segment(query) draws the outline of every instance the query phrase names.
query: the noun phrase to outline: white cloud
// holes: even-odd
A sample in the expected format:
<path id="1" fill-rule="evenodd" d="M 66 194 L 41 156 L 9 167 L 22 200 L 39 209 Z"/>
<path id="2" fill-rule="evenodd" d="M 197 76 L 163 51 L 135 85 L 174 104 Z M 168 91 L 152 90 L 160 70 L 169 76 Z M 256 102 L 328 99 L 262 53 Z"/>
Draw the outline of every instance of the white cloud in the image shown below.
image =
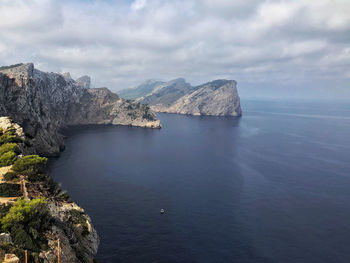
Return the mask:
<path id="1" fill-rule="evenodd" d="M 134 11 L 135 9 L 135 11 L 140 10 L 146 7 L 147 3 L 147 0 L 136 0 L 132 3 L 131 7 Z"/>
<path id="2" fill-rule="evenodd" d="M 305 0 L 249 0 L 243 1 L 175 0 L 171 1 L 161 0 L 112 1 L 96 0 L 92 1 L 64 0 L 60 1 L 48 0 L 0 0 L 0 65 L 21 62 L 32 61 L 47 71 L 70 71 L 74 77 L 84 74 L 91 75 L 96 86 L 108 86 L 115 90 L 134 85 L 148 78 L 159 78 L 166 79 L 185 76 L 191 83 L 199 83 L 219 77 L 230 78 L 259 87 L 267 80 L 272 83 L 283 83 L 287 80 L 301 86 L 304 78 L 315 82 L 326 77 L 330 80 L 348 80 L 350 59 L 348 50 L 350 45 L 350 0 L 321 0 L 317 1 Z M 337 74 L 328 74 L 335 69 Z"/>

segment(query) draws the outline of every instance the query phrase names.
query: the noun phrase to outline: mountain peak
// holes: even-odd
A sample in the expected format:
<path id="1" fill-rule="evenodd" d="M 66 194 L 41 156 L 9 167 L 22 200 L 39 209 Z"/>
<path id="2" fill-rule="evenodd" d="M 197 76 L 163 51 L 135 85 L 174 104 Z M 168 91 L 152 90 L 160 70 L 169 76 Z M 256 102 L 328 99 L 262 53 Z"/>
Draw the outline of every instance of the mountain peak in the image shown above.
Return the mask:
<path id="1" fill-rule="evenodd" d="M 77 79 L 76 78 L 76 82 L 83 87 L 89 89 L 91 85 L 91 78 L 89 76 L 85 75 L 81 77 Z"/>

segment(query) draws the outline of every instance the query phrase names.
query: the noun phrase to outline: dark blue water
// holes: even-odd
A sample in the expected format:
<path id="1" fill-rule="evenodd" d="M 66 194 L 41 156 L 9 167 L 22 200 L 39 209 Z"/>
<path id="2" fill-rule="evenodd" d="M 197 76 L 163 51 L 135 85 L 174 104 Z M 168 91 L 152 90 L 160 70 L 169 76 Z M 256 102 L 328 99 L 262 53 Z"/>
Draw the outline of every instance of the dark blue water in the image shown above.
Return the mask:
<path id="1" fill-rule="evenodd" d="M 66 149 L 59 158 L 51 163 L 52 175 L 90 215 L 101 239 L 98 257 L 102 262 L 164 263 L 181 262 L 215 263 L 220 262 L 274 262 L 293 263 L 350 262 L 350 106 L 332 104 L 296 103 L 244 102 L 243 106 L 244 116 L 240 119 L 216 117 L 198 117 L 158 114 L 163 126 L 162 130 L 156 130 L 126 127 L 87 127 L 73 131 L 66 141 Z M 161 208 L 167 209 L 163 216 L 158 212 Z"/>

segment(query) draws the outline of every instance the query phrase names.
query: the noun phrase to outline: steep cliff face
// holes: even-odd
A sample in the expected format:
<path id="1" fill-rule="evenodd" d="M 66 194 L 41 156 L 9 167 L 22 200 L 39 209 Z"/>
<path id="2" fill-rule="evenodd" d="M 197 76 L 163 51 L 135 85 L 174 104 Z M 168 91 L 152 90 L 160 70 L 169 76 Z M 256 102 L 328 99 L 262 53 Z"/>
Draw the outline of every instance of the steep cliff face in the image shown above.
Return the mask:
<path id="1" fill-rule="evenodd" d="M 241 116 L 240 98 L 239 97 L 235 81 L 231 80 L 216 80 L 199 86 L 193 87 L 183 79 L 178 79 L 168 82 L 160 82 L 147 84 L 147 82 L 141 85 L 128 94 L 125 90 L 123 94 L 130 97 L 131 95 L 140 93 L 147 90 L 152 89 L 149 93 L 145 94 L 141 97 L 136 98 L 136 101 L 141 103 L 150 105 L 153 110 L 157 112 L 162 112 L 183 114 L 198 115 L 227 116 Z"/>
<path id="2" fill-rule="evenodd" d="M 58 239 L 60 243 L 60 252 L 61 262 L 84 263 L 93 263 L 98 249 L 99 241 L 98 235 L 92 224 L 90 217 L 86 214 L 84 210 L 75 203 L 71 201 L 67 194 L 48 176 L 44 174 L 33 174 L 29 175 L 23 172 L 15 171 L 15 164 L 0 168 L 0 184 L 9 183 L 15 184 L 21 181 L 23 185 L 21 189 L 23 196 L 11 198 L 3 197 L 3 191 L 0 205 L 2 213 L 1 212 L 0 219 L 4 218 L 10 207 L 14 205 L 18 200 L 18 198 L 22 198 L 28 202 L 42 198 L 45 200 L 45 212 L 47 208 L 47 214 L 42 213 L 45 220 L 38 221 L 41 225 L 45 225 L 45 228 L 37 225 L 30 228 L 30 233 L 15 231 L 11 231 L 5 234 L 7 239 L 0 240 L 0 262 L 3 258 L 3 255 L 6 250 L 10 250 L 20 258 L 20 262 L 24 262 L 24 249 L 28 249 L 29 262 L 37 262 L 48 263 L 57 262 Z M 13 121 L 8 117 L 0 117 L 0 128 L 2 134 L 11 129 L 18 138 L 18 145 L 23 153 L 29 140 L 24 133 L 22 127 Z M 39 236 L 42 243 L 39 250 L 33 251 L 34 240 L 30 238 Z M 9 171 L 15 175 L 13 181 L 4 181 L 4 175 Z M 22 154 L 17 157 L 18 160 L 25 158 Z M 33 225 L 33 221 L 27 221 L 27 225 Z M 23 211 L 17 213 L 22 216 Z M 36 254 L 35 261 L 33 257 L 34 253 Z M 43 229 L 39 233 L 37 229 Z"/>
<path id="3" fill-rule="evenodd" d="M 126 101 L 110 91 L 106 88 L 96 89 L 89 89 L 90 85 L 90 78 L 84 76 L 76 81 L 71 78 L 69 74 L 47 73 L 35 69 L 33 64 L 29 63 L 6 69 L 0 70 L 0 115 L 6 116 L 10 116 L 13 120 L 21 125 L 28 138 L 32 138 L 31 143 L 27 148 L 27 152 L 49 155 L 56 155 L 64 146 L 63 137 L 59 132 L 61 128 L 65 128 L 73 125 L 100 124 L 126 125 L 153 128 L 160 128 L 160 123 L 157 119 L 153 111 L 148 107 L 134 102 Z"/>

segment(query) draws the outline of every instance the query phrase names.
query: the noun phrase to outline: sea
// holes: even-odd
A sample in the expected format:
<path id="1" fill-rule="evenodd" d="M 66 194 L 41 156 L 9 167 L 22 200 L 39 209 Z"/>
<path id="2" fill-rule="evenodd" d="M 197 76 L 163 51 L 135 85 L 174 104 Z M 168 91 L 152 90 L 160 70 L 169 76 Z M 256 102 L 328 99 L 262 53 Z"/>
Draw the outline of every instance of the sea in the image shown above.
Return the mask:
<path id="1" fill-rule="evenodd" d="M 350 263 L 350 104 L 330 102 L 300 101 L 242 101 L 242 118 L 180 115 L 174 114 L 157 114 L 162 124 L 162 129 L 151 129 L 117 126 L 87 126 L 77 127 L 66 132 L 66 148 L 59 158 L 50 159 L 50 174 L 90 216 L 100 238 L 97 260 L 102 263 L 236 263 L 324 263 Z M 161 214 L 159 209 L 164 209 L 165 213 Z"/>

